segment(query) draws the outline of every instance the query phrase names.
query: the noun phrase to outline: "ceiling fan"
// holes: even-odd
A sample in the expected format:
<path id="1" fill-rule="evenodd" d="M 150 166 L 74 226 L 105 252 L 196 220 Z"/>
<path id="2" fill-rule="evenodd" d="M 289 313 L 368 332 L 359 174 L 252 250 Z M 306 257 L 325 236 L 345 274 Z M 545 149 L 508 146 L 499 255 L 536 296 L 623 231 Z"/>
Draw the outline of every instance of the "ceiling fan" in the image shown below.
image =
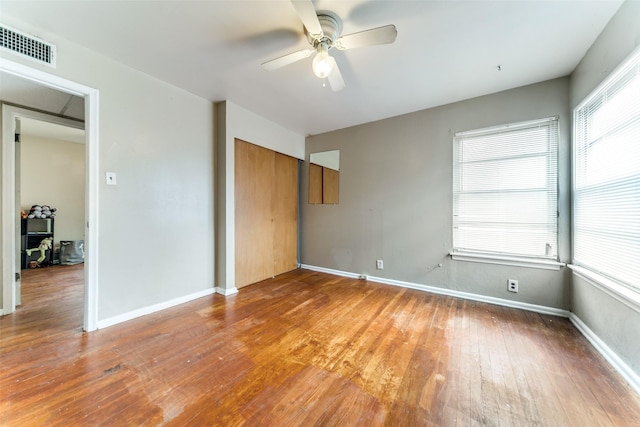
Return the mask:
<path id="1" fill-rule="evenodd" d="M 368 46 L 393 43 L 398 35 L 395 25 L 388 25 L 342 36 L 342 20 L 335 14 L 328 11 L 316 11 L 311 0 L 290 0 L 303 23 L 308 41 L 311 47 L 294 52 L 263 63 L 262 68 L 268 71 L 275 70 L 315 54 L 312 64 L 313 74 L 322 79 L 327 79 L 333 91 L 338 91 L 344 88 L 345 84 L 335 59 L 329 54 L 329 50 L 335 47 L 339 50 L 345 50 Z"/>

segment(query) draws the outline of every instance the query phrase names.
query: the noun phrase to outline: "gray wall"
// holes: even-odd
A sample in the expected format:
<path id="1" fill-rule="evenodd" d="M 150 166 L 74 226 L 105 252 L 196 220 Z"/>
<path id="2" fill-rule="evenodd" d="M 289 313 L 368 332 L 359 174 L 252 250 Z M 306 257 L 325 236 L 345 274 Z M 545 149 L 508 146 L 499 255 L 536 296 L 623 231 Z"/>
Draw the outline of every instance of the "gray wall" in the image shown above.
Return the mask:
<path id="1" fill-rule="evenodd" d="M 600 35 L 586 53 L 581 61 L 571 75 L 570 84 L 570 104 L 572 109 L 576 106 L 592 91 L 636 48 L 640 45 L 640 0 L 628 0 L 623 3 L 618 11 L 611 19 Z"/>
<path id="2" fill-rule="evenodd" d="M 478 294 L 563 309 L 570 307 L 565 268 L 559 271 L 454 261 L 448 257 L 452 244 L 452 137 L 455 132 L 557 115 L 560 116 L 560 228 L 559 251 L 562 261 L 569 260 L 569 132 L 570 126 L 568 77 L 554 80 L 307 138 L 306 160 L 312 152 L 340 149 L 340 203 L 336 205 L 311 205 L 306 202 L 308 195 L 308 162 L 304 164 L 301 200 L 301 262 L 305 264 Z M 508 278 L 518 279 L 520 289 L 518 294 L 509 293 L 506 288 Z M 375 259 L 384 259 L 384 270 L 375 270 Z"/>
<path id="3" fill-rule="evenodd" d="M 340 205 L 308 205 L 308 163 L 304 163 L 301 203 L 302 226 L 301 263 L 474 293 L 570 310 L 639 376 L 640 368 L 640 307 L 632 303 L 626 303 L 564 269 L 558 272 L 452 261 L 447 255 L 451 248 L 452 162 L 452 132 L 559 114 L 561 119 L 560 170 L 560 229 L 559 250 L 562 261 L 570 262 L 570 134 L 571 110 L 595 88 L 640 44 L 640 1 L 627 1 L 620 8 L 570 77 L 546 82 L 308 138 L 306 154 L 333 149 L 341 149 Z M 506 292 L 506 277 L 520 279 L 520 292 L 516 295 Z M 385 260 L 385 270 L 375 270 L 375 259 Z"/>
<path id="4" fill-rule="evenodd" d="M 640 377 L 640 306 L 633 304 L 627 305 L 574 274 L 571 289 L 572 311 Z M 640 46 L 640 1 L 626 1 L 589 50 L 571 77 L 570 93 L 572 109 L 609 75 L 632 51 Z"/>

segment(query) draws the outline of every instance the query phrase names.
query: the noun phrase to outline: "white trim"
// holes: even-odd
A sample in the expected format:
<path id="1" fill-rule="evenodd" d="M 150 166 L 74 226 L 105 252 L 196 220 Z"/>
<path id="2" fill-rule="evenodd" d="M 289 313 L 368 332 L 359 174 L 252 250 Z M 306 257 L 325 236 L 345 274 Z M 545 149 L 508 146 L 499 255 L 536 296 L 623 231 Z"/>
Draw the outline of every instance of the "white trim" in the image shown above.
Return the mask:
<path id="1" fill-rule="evenodd" d="M 586 268 L 571 264 L 567 265 L 575 274 L 583 279 L 593 286 L 601 290 L 625 305 L 637 312 L 640 313 L 640 293 L 617 283 L 616 282 Z"/>
<path id="2" fill-rule="evenodd" d="M 449 296 L 507 307 L 514 308 L 550 315 L 568 318 L 570 312 L 567 310 L 515 301 L 499 298 L 470 293 L 443 288 L 390 279 L 370 276 L 366 276 L 368 281 L 396 286 L 418 290 L 441 295 Z M 320 267 L 303 264 L 301 264 L 301 268 L 356 279 L 360 278 L 360 274 L 346 272 Z"/>
<path id="3" fill-rule="evenodd" d="M 505 124 L 478 129 L 456 132 L 453 137 L 458 137 L 465 136 L 465 137 L 496 133 L 503 131 L 529 128 L 540 125 L 545 125 L 553 121 L 559 121 L 559 115 L 554 116 L 509 124 Z"/>
<path id="4" fill-rule="evenodd" d="M 574 313 L 570 313 L 569 319 L 580 332 L 623 378 L 639 395 L 640 393 L 640 376 L 637 374 L 603 341 L 583 322 Z"/>
<path id="5" fill-rule="evenodd" d="M 86 156 L 85 199 L 85 216 L 86 220 L 85 239 L 85 253 L 84 326 L 84 331 L 92 331 L 97 329 L 99 288 L 99 254 L 98 250 L 99 244 L 99 175 L 100 171 L 99 154 L 99 91 L 94 89 L 90 89 L 85 98 L 85 144 L 87 152 Z"/>
<path id="6" fill-rule="evenodd" d="M 322 267 L 304 264 L 299 264 L 300 268 L 330 274 L 357 279 L 358 279 L 362 276 L 359 274 L 353 273 Z"/>
<path id="7" fill-rule="evenodd" d="M 483 263 L 503 265 L 552 270 L 560 271 L 560 268 L 565 266 L 566 264 L 557 261 L 541 259 L 535 259 L 512 257 L 506 256 L 488 255 L 471 253 L 451 252 L 450 255 L 453 260 Z"/>
<path id="8" fill-rule="evenodd" d="M 99 158 L 99 133 L 98 129 L 99 107 L 99 90 L 5 59 L 0 62 L 0 73 L 7 73 L 59 91 L 83 97 L 85 101 L 85 147 L 86 152 L 85 201 L 85 216 L 87 222 L 85 232 L 85 277 L 84 330 L 91 331 L 97 329 L 98 308 L 98 254 Z M 5 132 L 3 129 L 3 180 L 2 189 L 3 211 L 2 215 L 3 283 L 3 315 L 15 311 L 15 290 L 13 285 L 15 272 L 15 254 L 14 248 L 15 232 L 14 228 L 15 212 L 14 176 L 10 177 L 8 182 L 4 180 L 7 175 L 13 175 L 15 167 L 13 157 L 9 159 L 5 157 L 5 151 L 14 151 L 13 143 L 4 145 Z M 11 189 L 7 190 L 10 183 Z"/>
<path id="9" fill-rule="evenodd" d="M 227 296 L 233 295 L 238 293 L 238 289 L 236 287 L 228 288 L 219 287 L 215 287 L 215 292 L 222 295 Z"/>
<path id="10" fill-rule="evenodd" d="M 49 114 L 18 107 L 10 104 L 2 104 L 2 165 L 3 175 L 2 200 L 3 212 L 2 216 L 3 232 L 3 263 L 8 262 L 14 267 L 4 266 L 3 271 L 3 298 L 2 307 L 3 314 L 9 314 L 14 312 L 18 301 L 15 285 L 15 274 L 18 263 L 15 243 L 18 238 L 17 231 L 16 216 L 19 209 L 19 201 L 15 200 L 16 180 L 16 147 L 14 134 L 16 129 L 15 123 L 17 118 L 25 118 L 80 129 L 84 127 L 83 123 Z"/>
<path id="11" fill-rule="evenodd" d="M 111 326 L 166 309 L 182 304 L 204 297 L 211 295 L 215 293 L 214 289 L 210 288 L 205 290 L 156 304 L 138 309 L 112 317 L 98 321 L 97 326 L 99 330 Z"/>
<path id="12" fill-rule="evenodd" d="M 8 105 L 2 105 L 2 112 L 2 195 L 2 214 L 1 218 L 2 224 L 2 270 L 3 296 L 2 307 L 5 314 L 14 313 L 16 304 L 15 287 L 16 246 L 15 241 L 16 237 L 15 222 L 16 218 L 15 195 L 15 144 L 14 127 L 15 117 L 10 111 Z"/>

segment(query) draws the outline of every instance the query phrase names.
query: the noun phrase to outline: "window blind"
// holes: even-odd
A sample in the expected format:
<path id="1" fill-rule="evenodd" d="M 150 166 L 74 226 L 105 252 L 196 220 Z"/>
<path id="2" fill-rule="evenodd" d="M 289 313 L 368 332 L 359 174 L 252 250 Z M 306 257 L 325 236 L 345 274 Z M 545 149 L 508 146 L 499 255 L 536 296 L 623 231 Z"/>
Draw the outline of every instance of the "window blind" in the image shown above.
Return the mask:
<path id="1" fill-rule="evenodd" d="M 456 133 L 454 137 L 453 246 L 455 252 L 488 255 L 557 259 L 557 179 L 558 121 L 557 117 L 543 119 L 471 131 Z"/>
<path id="2" fill-rule="evenodd" d="M 574 110 L 574 205 L 573 244 L 574 248 L 573 263 L 640 291 L 640 50 L 635 55 L 586 100 Z"/>

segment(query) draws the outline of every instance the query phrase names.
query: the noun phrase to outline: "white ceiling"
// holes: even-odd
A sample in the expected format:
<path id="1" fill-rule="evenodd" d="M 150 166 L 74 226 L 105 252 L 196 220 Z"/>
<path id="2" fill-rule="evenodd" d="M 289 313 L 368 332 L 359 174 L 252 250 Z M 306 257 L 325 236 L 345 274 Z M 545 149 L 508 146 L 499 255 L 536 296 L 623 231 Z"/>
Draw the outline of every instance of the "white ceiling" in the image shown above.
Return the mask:
<path id="1" fill-rule="evenodd" d="M 344 20 L 344 34 L 395 23 L 399 35 L 394 44 L 344 51 L 330 50 L 341 70 L 347 86 L 340 92 L 333 92 L 312 74 L 310 58 L 270 73 L 259 67 L 262 62 L 308 46 L 297 14 L 288 0 L 219 1 L 64 1 L 0 0 L 0 17 L 5 14 L 41 29 L 42 34 L 33 34 L 46 40 L 49 32 L 74 41 L 132 67 L 214 102 L 228 100 L 301 134 L 315 134 L 394 116 L 563 76 L 570 74 L 622 2 L 618 0 L 483 1 L 315 0 L 316 10 L 332 10 Z"/>
<path id="2" fill-rule="evenodd" d="M 20 133 L 23 135 L 33 136 L 50 140 L 57 140 L 59 141 L 85 144 L 85 133 L 84 129 L 71 127 L 39 120 L 31 119 L 22 117 L 20 120 Z"/>

